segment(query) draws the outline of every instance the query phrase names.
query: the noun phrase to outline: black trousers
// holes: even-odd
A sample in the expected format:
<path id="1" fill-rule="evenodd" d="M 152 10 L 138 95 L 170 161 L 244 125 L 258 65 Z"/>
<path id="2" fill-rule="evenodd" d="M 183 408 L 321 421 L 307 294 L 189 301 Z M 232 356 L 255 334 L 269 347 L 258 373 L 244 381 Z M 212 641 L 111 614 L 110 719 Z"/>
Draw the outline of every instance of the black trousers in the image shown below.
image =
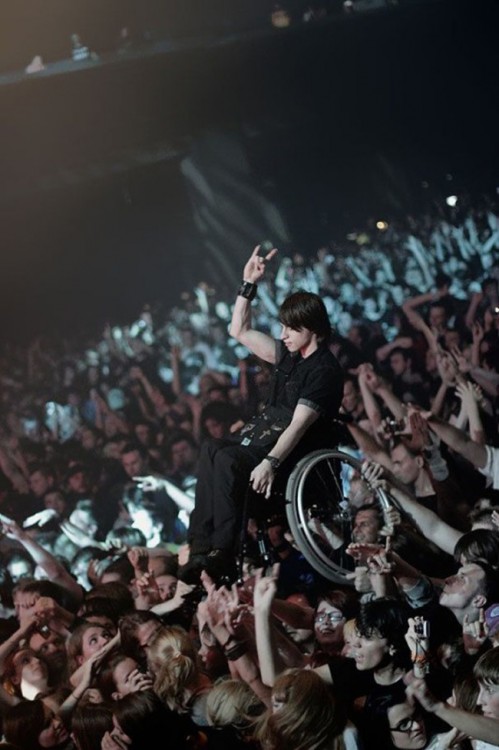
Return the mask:
<path id="1" fill-rule="evenodd" d="M 243 446 L 230 440 L 212 440 L 207 441 L 202 445 L 199 463 L 195 502 L 195 507 L 191 515 L 188 536 L 192 554 L 205 553 L 213 549 L 221 549 L 231 552 L 236 551 L 242 517 L 242 512 L 251 472 L 269 452 L 269 448 L 249 446 Z"/>

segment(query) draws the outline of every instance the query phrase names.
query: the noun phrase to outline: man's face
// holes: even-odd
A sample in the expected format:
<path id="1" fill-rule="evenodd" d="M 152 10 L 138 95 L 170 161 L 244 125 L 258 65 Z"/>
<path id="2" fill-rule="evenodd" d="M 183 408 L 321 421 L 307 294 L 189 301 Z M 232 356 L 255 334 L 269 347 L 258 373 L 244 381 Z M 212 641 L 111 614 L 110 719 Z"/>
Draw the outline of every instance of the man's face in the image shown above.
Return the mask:
<path id="1" fill-rule="evenodd" d="M 447 350 L 451 351 L 453 347 L 460 347 L 461 343 L 461 339 L 460 335 L 458 331 L 448 329 L 444 333 L 445 347 L 446 345 Z"/>
<path id="2" fill-rule="evenodd" d="M 43 473 L 39 471 L 34 471 L 30 476 L 29 482 L 30 488 L 33 493 L 36 497 L 41 498 L 47 492 L 50 487 L 52 483 Z"/>
<path id="3" fill-rule="evenodd" d="M 422 466 L 422 460 L 414 456 L 402 445 L 398 445 L 391 451 L 392 470 L 395 477 L 405 484 L 409 485 L 414 483 L 419 476 Z"/>
<path id="4" fill-rule="evenodd" d="M 138 441 L 143 445 L 148 447 L 152 444 L 152 440 L 150 427 L 145 424 L 137 424 L 134 429 L 135 434 Z"/>
<path id="5" fill-rule="evenodd" d="M 348 380 L 344 383 L 343 392 L 342 407 L 344 411 L 348 413 L 353 412 L 356 408 L 359 402 L 359 394 L 353 383 Z"/>
<path id="6" fill-rule="evenodd" d="M 66 509 L 66 502 L 63 496 L 60 492 L 56 491 L 47 493 L 44 498 L 44 504 L 46 509 L 52 509 L 56 511 L 59 515 L 63 516 Z"/>
<path id="7" fill-rule="evenodd" d="M 161 599 L 163 601 L 171 600 L 174 597 L 178 581 L 178 580 L 175 576 L 167 574 L 163 574 L 156 577 L 156 580 L 158 587 Z"/>
<path id="8" fill-rule="evenodd" d="M 95 449 L 97 444 L 97 440 L 95 435 L 92 430 L 83 428 L 85 429 L 81 429 L 80 440 L 82 447 L 86 450 L 91 451 Z"/>
<path id="9" fill-rule="evenodd" d="M 24 578 L 29 578 L 33 576 L 34 570 L 34 566 L 27 560 L 18 559 L 20 560 L 15 560 L 8 563 L 7 567 L 11 580 L 14 585 Z"/>
<path id="10" fill-rule="evenodd" d="M 219 420 L 209 417 L 204 420 L 204 429 L 208 432 L 209 436 L 216 439 L 220 439 L 224 437 L 225 433 L 225 424 Z"/>
<path id="11" fill-rule="evenodd" d="M 389 648 L 387 639 L 373 633 L 369 638 L 365 636 L 359 635 L 352 655 L 355 660 L 356 668 L 361 671 L 377 669 L 384 663 L 389 653 Z"/>
<path id="12" fill-rule="evenodd" d="M 377 542 L 380 529 L 380 525 L 377 512 L 376 510 L 370 510 L 366 509 L 358 512 L 355 517 L 354 526 L 352 532 L 352 541 L 358 543 L 362 543 L 373 544 Z"/>
<path id="13" fill-rule="evenodd" d="M 300 352 L 304 355 L 309 348 L 313 346 L 316 339 L 316 335 L 308 329 L 304 328 L 297 330 L 283 324 L 282 329 L 281 338 L 288 351 L 292 353 Z"/>
<path id="14" fill-rule="evenodd" d="M 444 606 L 452 610 L 463 610 L 472 605 L 476 597 L 481 594 L 482 585 L 485 573 L 481 567 L 473 562 L 460 567 L 456 574 L 446 579 L 444 587 L 440 596 L 439 603 Z"/>
<path id="15" fill-rule="evenodd" d="M 62 669 L 67 662 L 67 654 L 63 637 L 53 631 L 46 638 L 36 631 L 30 638 L 29 643 L 29 647 L 37 654 L 43 657 L 51 669 Z"/>
<path id="16" fill-rule="evenodd" d="M 429 315 L 429 319 L 430 327 L 436 329 L 440 331 L 445 328 L 447 320 L 447 316 L 445 308 L 439 306 L 435 306 L 430 309 Z"/>
<path id="17" fill-rule="evenodd" d="M 123 467 L 128 476 L 132 478 L 135 476 L 142 476 L 145 471 L 145 463 L 140 454 L 136 449 L 127 453 L 122 454 L 121 458 Z"/>
<path id="18" fill-rule="evenodd" d="M 390 364 L 393 374 L 397 377 L 402 375 L 406 371 L 408 364 L 408 359 L 407 361 L 401 352 L 396 352 L 390 356 Z"/>
<path id="19" fill-rule="evenodd" d="M 73 492 L 77 494 L 86 494 L 89 489 L 89 483 L 87 477 L 83 471 L 77 471 L 68 479 L 68 483 L 69 489 Z"/>
<path id="20" fill-rule="evenodd" d="M 195 451 L 187 440 L 180 440 L 171 446 L 172 465 L 174 470 L 183 469 L 188 469 L 192 468 L 195 462 Z"/>

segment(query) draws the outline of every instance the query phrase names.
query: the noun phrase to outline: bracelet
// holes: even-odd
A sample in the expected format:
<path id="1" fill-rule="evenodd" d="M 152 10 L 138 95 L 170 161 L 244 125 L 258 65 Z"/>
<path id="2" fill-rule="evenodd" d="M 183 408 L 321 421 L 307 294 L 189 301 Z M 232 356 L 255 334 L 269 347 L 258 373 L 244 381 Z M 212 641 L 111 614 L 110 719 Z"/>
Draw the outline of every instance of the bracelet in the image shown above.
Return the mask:
<path id="1" fill-rule="evenodd" d="M 245 643 L 239 642 L 235 642 L 235 645 L 228 649 L 224 651 L 226 657 L 228 661 L 235 661 L 248 652 Z"/>
<path id="2" fill-rule="evenodd" d="M 238 290 L 237 295 L 243 297 L 251 302 L 255 298 L 257 291 L 257 284 L 247 281 L 243 280 Z"/>
<path id="3" fill-rule="evenodd" d="M 225 651 L 229 643 L 234 642 L 238 643 L 234 635 L 229 635 L 229 636 L 225 642 L 224 644 L 220 644 L 223 650 Z"/>
<path id="4" fill-rule="evenodd" d="M 270 463 L 272 470 L 275 471 L 280 467 L 281 461 L 276 457 L 269 454 L 263 458 L 266 460 Z"/>

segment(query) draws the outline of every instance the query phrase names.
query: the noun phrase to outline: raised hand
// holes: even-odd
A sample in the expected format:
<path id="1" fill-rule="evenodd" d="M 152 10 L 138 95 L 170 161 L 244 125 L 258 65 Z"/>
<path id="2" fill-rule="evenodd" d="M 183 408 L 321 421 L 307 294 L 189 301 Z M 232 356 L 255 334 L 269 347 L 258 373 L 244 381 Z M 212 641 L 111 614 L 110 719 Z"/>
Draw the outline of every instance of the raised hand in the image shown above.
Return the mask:
<path id="1" fill-rule="evenodd" d="M 361 474 L 362 478 L 371 490 L 382 489 L 386 491 L 388 488 L 388 483 L 385 477 L 384 468 L 379 464 L 373 461 L 367 461 L 367 460 L 362 463 Z"/>
<path id="2" fill-rule="evenodd" d="M 413 618 L 408 618 L 408 629 L 405 635 L 405 639 L 411 652 L 411 659 L 413 663 L 413 671 L 416 678 L 422 677 L 428 672 L 429 666 L 429 635 L 428 630 L 429 624 L 422 617 L 418 616 Z"/>
<path id="3" fill-rule="evenodd" d="M 345 552 L 355 559 L 356 564 L 367 567 L 370 556 L 371 557 L 385 552 L 385 547 L 380 544 L 355 542 L 348 545 Z"/>
<path id="4" fill-rule="evenodd" d="M 255 575 L 254 602 L 254 608 L 269 609 L 276 594 L 277 590 L 277 583 L 280 567 L 279 562 L 278 564 L 273 565 L 269 575 L 265 576 L 263 574 L 263 569 L 259 569 Z"/>
<path id="5" fill-rule="evenodd" d="M 133 477 L 133 481 L 136 483 L 138 488 L 144 492 L 156 492 L 162 488 L 163 483 L 159 477 L 155 477 L 151 474 L 146 475 L 148 476 L 142 477 Z"/>
<path id="6" fill-rule="evenodd" d="M 133 547 L 127 552 L 127 556 L 134 569 L 136 577 L 139 577 L 148 572 L 149 556 L 147 548 L 139 547 Z"/>
<path id="7" fill-rule="evenodd" d="M 265 256 L 259 256 L 260 245 L 257 245 L 244 267 L 243 274 L 243 280 L 253 283 L 257 282 L 264 276 L 265 272 L 266 263 L 272 259 L 277 254 L 278 250 L 274 248 Z"/>
<path id="8" fill-rule="evenodd" d="M 387 538 L 393 537 L 396 527 L 401 524 L 401 514 L 395 507 L 391 506 L 388 508 L 383 510 L 383 516 L 384 524 L 380 531 L 380 535 Z"/>
<path id="9" fill-rule="evenodd" d="M 488 636 L 488 630 L 485 618 L 484 609 L 480 607 L 479 614 L 479 619 L 469 623 L 469 616 L 465 615 L 463 623 L 463 644 L 466 653 L 470 655 L 474 655 L 478 652 Z"/>
<path id="10" fill-rule="evenodd" d="M 346 573 L 346 578 L 353 581 L 355 589 L 359 593 L 366 593 L 372 590 L 371 582 L 369 576 L 369 571 L 367 565 L 356 565 L 354 572 Z"/>

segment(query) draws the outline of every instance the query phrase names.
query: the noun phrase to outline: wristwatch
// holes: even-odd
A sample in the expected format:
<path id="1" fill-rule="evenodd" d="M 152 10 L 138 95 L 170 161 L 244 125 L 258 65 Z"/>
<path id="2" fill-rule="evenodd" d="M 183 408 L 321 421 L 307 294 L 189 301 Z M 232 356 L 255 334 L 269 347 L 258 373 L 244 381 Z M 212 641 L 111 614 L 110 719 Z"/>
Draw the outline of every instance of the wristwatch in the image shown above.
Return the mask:
<path id="1" fill-rule="evenodd" d="M 273 470 L 275 471 L 280 467 L 281 461 L 276 457 L 269 454 L 269 455 L 265 456 L 265 460 L 269 461 Z"/>

